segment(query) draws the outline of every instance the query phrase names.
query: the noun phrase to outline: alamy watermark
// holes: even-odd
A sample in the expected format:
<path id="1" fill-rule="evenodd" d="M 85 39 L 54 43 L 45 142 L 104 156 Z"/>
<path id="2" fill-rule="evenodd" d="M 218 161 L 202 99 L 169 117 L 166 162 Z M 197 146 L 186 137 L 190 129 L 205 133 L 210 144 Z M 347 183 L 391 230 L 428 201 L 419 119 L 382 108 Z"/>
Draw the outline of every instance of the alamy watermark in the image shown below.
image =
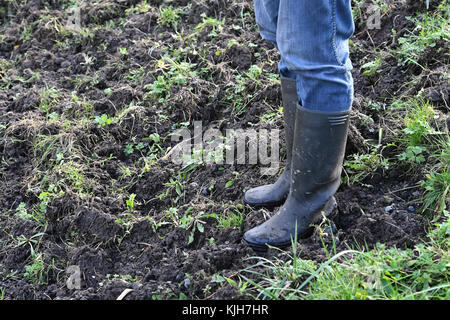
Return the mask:
<path id="1" fill-rule="evenodd" d="M 73 31 L 77 32 L 81 31 L 81 11 L 80 7 L 76 6 L 75 6 L 68 8 L 68 15 L 65 26 L 69 31 Z"/>
<path id="2" fill-rule="evenodd" d="M 381 9 L 378 5 L 372 4 L 367 8 L 366 17 L 366 23 L 367 27 L 369 30 L 376 29 L 381 29 Z"/>
<path id="3" fill-rule="evenodd" d="M 381 29 L 381 11 L 380 7 L 374 4 L 371 4 L 367 9 L 367 18 L 366 22 L 367 26 L 367 29 L 371 30 L 374 29 Z"/>
<path id="4" fill-rule="evenodd" d="M 260 167 L 260 173 L 264 175 L 273 175 L 277 174 L 279 167 L 279 129 L 260 129 L 257 131 L 254 129 L 226 129 L 225 134 L 216 128 L 209 128 L 203 132 L 202 121 L 195 121 L 192 135 L 190 130 L 186 128 L 178 129 L 171 134 L 171 140 L 175 145 L 166 157 L 170 157 L 173 163 L 185 166 L 195 163 L 196 164 L 259 164 L 266 167 Z"/>
<path id="5" fill-rule="evenodd" d="M 67 268 L 66 272 L 69 276 L 66 282 L 66 287 L 70 290 L 76 289 L 77 290 L 81 289 L 81 271 L 79 266 L 77 265 L 72 265 Z"/>

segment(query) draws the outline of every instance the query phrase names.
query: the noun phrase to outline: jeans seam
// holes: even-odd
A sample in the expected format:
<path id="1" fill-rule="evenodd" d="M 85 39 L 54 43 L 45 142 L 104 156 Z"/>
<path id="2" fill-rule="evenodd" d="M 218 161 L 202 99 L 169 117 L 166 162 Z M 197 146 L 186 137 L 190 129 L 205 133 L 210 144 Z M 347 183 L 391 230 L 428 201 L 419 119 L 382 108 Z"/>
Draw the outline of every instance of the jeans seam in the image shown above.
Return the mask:
<path id="1" fill-rule="evenodd" d="M 337 5 L 336 4 L 336 0 L 330 0 L 330 5 L 332 9 L 332 34 L 331 39 L 334 56 L 336 60 L 336 61 L 340 66 L 344 66 L 344 63 L 341 63 L 339 60 L 337 51 L 336 40 L 337 21 L 336 16 L 336 9 Z"/>

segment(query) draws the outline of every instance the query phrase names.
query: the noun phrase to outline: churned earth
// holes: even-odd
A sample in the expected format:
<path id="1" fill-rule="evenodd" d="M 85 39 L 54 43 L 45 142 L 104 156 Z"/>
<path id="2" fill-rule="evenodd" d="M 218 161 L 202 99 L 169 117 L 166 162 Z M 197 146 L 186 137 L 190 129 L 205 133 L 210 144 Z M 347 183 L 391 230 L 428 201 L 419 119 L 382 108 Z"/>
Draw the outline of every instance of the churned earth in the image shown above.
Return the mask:
<path id="1" fill-rule="evenodd" d="M 269 258 L 278 252 L 256 253 L 240 241 L 244 232 L 262 222 L 277 209 L 251 209 L 242 202 L 245 189 L 275 181 L 276 176 L 261 176 L 259 164 L 215 164 L 195 163 L 185 166 L 173 163 L 167 155 L 175 145 L 170 136 L 178 127 L 193 131 L 193 121 L 201 121 L 203 129 L 279 129 L 282 142 L 284 138 L 276 49 L 261 39 L 254 21 L 253 2 L 249 0 L 140 1 L 136 0 L 66 1 L 29 0 L 0 2 L 0 285 L 5 299 L 115 299 L 126 289 L 132 289 L 125 299 L 244 299 L 248 297 L 223 277 L 231 279 L 252 263 L 247 259 L 258 254 Z M 409 248 L 426 239 L 428 219 L 420 210 L 422 190 L 418 184 L 425 176 L 418 166 L 412 169 L 397 161 L 396 137 L 403 128 L 401 113 L 391 115 L 384 109 L 399 97 L 415 96 L 419 91 L 437 107 L 436 129 L 442 129 L 448 121 L 448 84 L 442 75 L 445 68 L 445 50 L 435 48 L 418 54 L 418 65 L 402 64 L 397 56 L 386 56 L 372 73 L 367 63 L 377 58 L 380 52 L 399 49 L 399 41 L 416 27 L 408 17 L 427 10 L 421 1 L 405 1 L 392 4 L 381 15 L 380 29 L 367 29 L 363 13 L 368 4 L 354 2 L 356 28 L 351 47 L 355 85 L 355 100 L 346 152 L 348 156 L 370 154 L 377 143 L 384 145 L 380 155 L 393 161 L 359 171 L 348 165 L 344 166 L 342 185 L 336 195 L 339 207 L 332 217 L 299 243 L 300 257 L 320 262 L 328 259 L 323 246 L 334 242 L 337 252 L 350 248 L 373 248 L 378 242 L 390 247 Z M 79 269 L 81 279 L 79 288 L 67 287 L 69 265 Z M 431 1 L 431 11 L 439 4 Z M 68 25 L 72 17 L 76 25 Z M 286 150 L 281 149 L 282 161 Z"/>

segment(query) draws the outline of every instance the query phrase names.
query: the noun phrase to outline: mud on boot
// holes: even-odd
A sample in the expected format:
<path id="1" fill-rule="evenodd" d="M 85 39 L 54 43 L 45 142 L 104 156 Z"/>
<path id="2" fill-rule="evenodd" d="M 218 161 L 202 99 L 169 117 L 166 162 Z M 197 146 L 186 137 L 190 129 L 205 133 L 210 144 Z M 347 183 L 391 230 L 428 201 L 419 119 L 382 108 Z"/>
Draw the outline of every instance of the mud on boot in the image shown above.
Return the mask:
<path id="1" fill-rule="evenodd" d="M 291 245 L 291 239 L 295 238 L 297 231 L 297 237 L 304 237 L 309 231 L 312 224 L 320 220 L 322 211 L 327 216 L 331 213 L 336 205 L 334 195 L 340 185 L 342 166 L 345 150 L 349 120 L 349 111 L 332 113 L 308 110 L 299 106 L 296 115 L 293 150 L 292 151 L 290 191 L 285 203 L 274 216 L 262 224 L 244 233 L 244 240 L 253 248 L 258 251 L 265 250 L 267 246 L 284 247 Z"/>
<path id="2" fill-rule="evenodd" d="M 296 79 L 287 78 L 282 76 L 281 79 L 281 85 L 285 131 L 286 147 L 286 164 L 283 172 L 274 184 L 265 185 L 250 189 L 244 194 L 244 202 L 254 207 L 267 206 L 274 206 L 282 204 L 288 196 L 290 184 L 290 169 L 291 163 L 293 138 L 295 123 L 295 117 L 298 101 Z"/>

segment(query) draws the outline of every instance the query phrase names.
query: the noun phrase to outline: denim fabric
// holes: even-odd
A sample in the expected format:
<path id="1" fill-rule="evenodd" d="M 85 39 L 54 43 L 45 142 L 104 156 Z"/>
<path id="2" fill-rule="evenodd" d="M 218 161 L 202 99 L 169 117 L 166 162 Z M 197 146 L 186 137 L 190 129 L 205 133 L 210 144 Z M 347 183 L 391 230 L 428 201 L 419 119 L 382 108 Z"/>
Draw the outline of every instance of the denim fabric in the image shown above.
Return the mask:
<path id="1" fill-rule="evenodd" d="M 350 109 L 353 101 L 353 81 L 351 73 L 352 66 L 349 56 L 349 39 L 354 31 L 354 25 L 351 7 L 351 0 L 254 0 L 256 20 L 261 36 L 275 45 L 280 54 L 279 70 L 281 75 L 297 79 L 297 88 L 300 104 L 306 109 L 330 112 L 346 111 Z"/>

